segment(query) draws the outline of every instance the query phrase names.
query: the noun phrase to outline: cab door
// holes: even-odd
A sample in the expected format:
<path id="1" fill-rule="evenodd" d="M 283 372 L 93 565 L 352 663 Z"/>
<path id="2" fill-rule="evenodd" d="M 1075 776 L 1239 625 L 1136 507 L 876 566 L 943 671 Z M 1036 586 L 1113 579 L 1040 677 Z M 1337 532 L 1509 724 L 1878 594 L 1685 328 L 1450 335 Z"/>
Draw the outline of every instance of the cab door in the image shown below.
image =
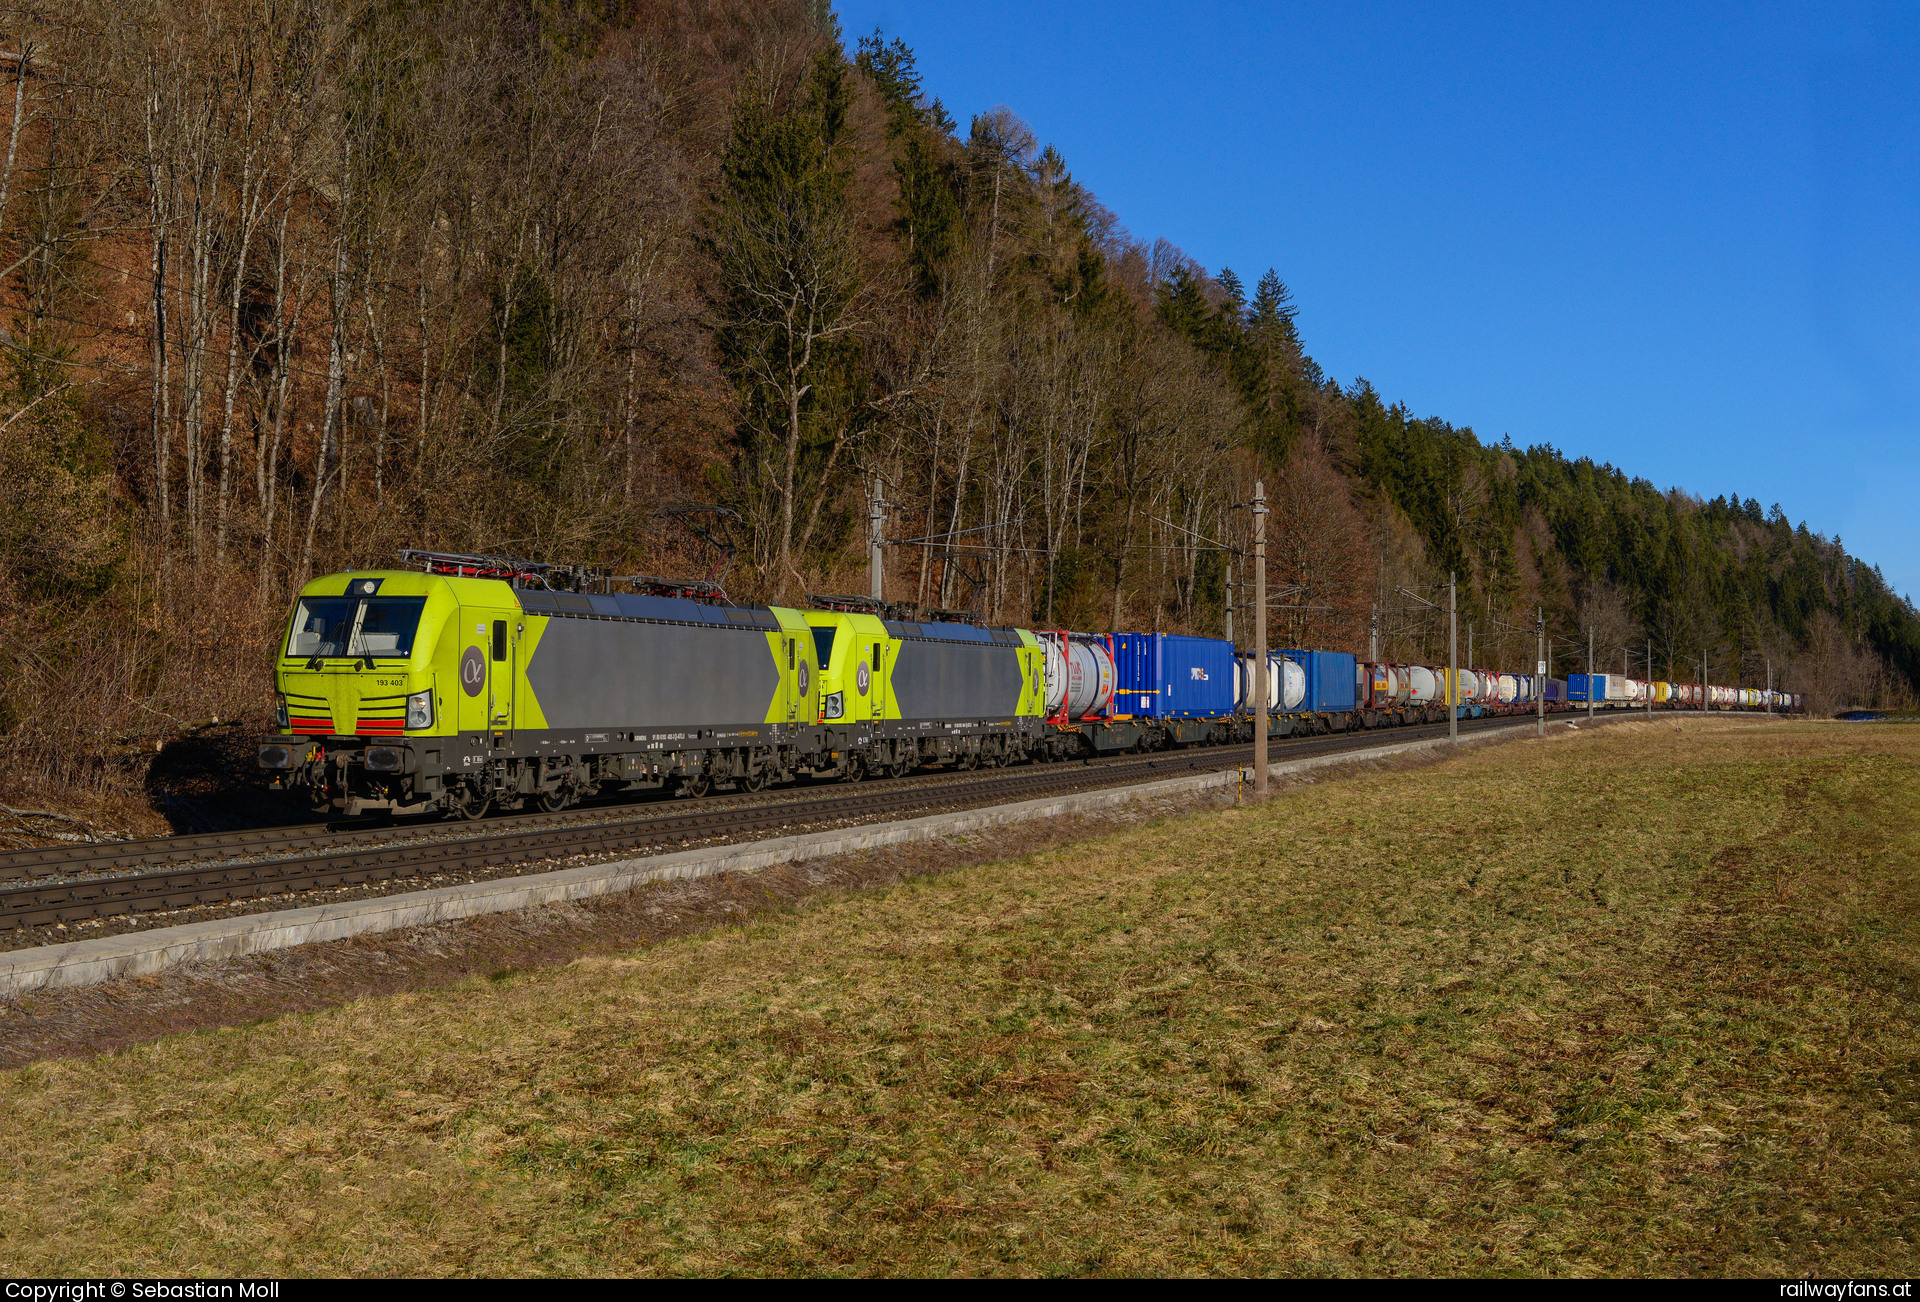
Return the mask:
<path id="1" fill-rule="evenodd" d="M 518 644 L 517 611 L 492 611 L 488 622 L 489 644 L 488 707 L 489 727 L 499 744 L 511 745 L 514 722 L 513 704 L 517 673 Z"/>
<path id="2" fill-rule="evenodd" d="M 887 651 L 888 645 L 886 640 L 875 640 L 866 646 L 866 662 L 871 681 L 871 706 L 873 719 L 880 720 L 889 717 L 889 684 L 890 676 Z"/>

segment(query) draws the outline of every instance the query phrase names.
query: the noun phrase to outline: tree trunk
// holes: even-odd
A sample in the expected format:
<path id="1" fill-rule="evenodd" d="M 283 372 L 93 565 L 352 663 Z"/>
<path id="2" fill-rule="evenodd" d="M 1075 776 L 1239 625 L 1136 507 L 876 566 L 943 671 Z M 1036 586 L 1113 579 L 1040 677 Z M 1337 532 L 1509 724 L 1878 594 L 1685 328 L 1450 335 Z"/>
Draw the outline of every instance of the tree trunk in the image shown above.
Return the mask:
<path id="1" fill-rule="evenodd" d="M 344 338 L 349 311 L 346 300 L 351 290 L 347 284 L 346 216 L 351 204 L 350 176 L 351 144 L 343 152 L 340 210 L 338 214 L 329 289 L 331 308 L 327 386 L 320 444 L 315 464 L 313 485 L 299 571 L 302 581 L 311 574 L 312 556 L 317 523 L 331 476 L 328 467 L 339 417 L 345 371 Z"/>
<path id="2" fill-rule="evenodd" d="M 157 542 L 164 558 L 170 526 L 170 384 L 167 343 L 167 319 L 165 285 L 167 240 L 166 235 L 166 210 L 157 176 L 153 179 L 151 206 L 152 242 L 150 255 L 152 335 L 152 436 L 155 459 L 155 490 Z"/>

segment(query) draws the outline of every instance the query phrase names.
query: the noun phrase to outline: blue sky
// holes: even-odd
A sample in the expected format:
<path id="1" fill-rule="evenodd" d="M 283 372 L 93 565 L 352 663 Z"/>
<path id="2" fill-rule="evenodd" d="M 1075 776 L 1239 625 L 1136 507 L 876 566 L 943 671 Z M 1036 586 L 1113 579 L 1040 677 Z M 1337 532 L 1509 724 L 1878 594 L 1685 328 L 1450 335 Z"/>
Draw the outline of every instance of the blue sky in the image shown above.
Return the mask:
<path id="1" fill-rule="evenodd" d="M 848 42 L 878 25 L 915 48 L 927 87 L 961 123 L 998 103 L 1010 106 L 1139 239 L 1168 238 L 1213 271 L 1231 265 L 1249 285 L 1271 264 L 1293 289 L 1309 351 L 1340 382 L 1364 375 L 1389 399 L 1475 429 L 1486 442 L 1546 443 L 1706 497 L 1737 491 L 1843 542 L 1904 593 L 1920 593 L 1920 31 L 1920 5 L 1737 6 L 1093 4 L 836 0 Z"/>

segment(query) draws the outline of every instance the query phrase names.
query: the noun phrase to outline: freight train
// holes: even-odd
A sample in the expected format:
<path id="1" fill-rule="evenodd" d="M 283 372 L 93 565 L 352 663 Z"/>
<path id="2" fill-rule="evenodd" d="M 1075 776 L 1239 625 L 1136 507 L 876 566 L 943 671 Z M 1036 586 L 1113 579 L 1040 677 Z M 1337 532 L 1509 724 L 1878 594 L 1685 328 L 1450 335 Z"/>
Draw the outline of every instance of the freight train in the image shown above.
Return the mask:
<path id="1" fill-rule="evenodd" d="M 985 627 L 945 611 L 926 618 L 861 597 L 812 597 L 808 608 L 731 603 L 716 586 L 487 557 L 407 550 L 400 568 L 347 571 L 314 579 L 299 592 L 275 663 L 277 732 L 261 741 L 257 761 L 275 786 L 322 812 L 482 816 L 491 809 L 561 809 L 597 793 L 660 791 L 699 796 L 717 788 L 750 791 L 806 779 L 854 781 L 932 766 L 964 769 L 1253 739 L 1255 658 L 1224 640 L 1155 633 L 1085 633 Z M 1448 670 L 1366 662 L 1332 650 L 1280 649 L 1269 653 L 1269 732 L 1273 737 L 1445 721 Z M 1751 690 L 1639 682 L 1610 675 L 1547 677 L 1460 670 L 1455 693 L 1461 717 L 1585 706 L 1641 709 L 1648 693 L 1664 708 L 1752 709 L 1767 703 Z M 1774 709 L 1799 709 L 1799 699 L 1773 694 Z"/>

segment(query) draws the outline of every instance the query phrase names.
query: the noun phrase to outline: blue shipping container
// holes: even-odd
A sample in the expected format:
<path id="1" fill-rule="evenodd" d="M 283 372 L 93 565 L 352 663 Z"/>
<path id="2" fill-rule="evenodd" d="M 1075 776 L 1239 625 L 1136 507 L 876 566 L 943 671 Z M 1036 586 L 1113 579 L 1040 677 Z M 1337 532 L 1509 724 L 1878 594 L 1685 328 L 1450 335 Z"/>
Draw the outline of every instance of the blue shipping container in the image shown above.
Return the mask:
<path id="1" fill-rule="evenodd" d="M 1553 702 L 1565 702 L 1568 698 L 1567 694 L 1568 688 L 1565 680 L 1553 679 L 1548 679 L 1545 684 L 1544 699 Z"/>
<path id="2" fill-rule="evenodd" d="M 1608 683 L 1609 675 L 1603 674 L 1570 674 L 1567 680 L 1568 701 L 1586 703 L 1589 699 L 1589 679 L 1592 685 L 1592 701 L 1597 704 L 1607 702 L 1609 687 Z"/>
<path id="3" fill-rule="evenodd" d="M 1280 654 L 1300 665 L 1306 675 L 1306 690 L 1300 710 L 1320 713 L 1346 712 L 1356 708 L 1355 683 L 1356 657 L 1350 654 L 1324 651 L 1284 650 Z"/>
<path id="4" fill-rule="evenodd" d="M 1113 635 L 1115 682 L 1112 713 L 1157 718 L 1223 716 L 1234 710 L 1234 658 L 1232 644 L 1222 640 L 1156 633 L 1127 633 Z"/>

